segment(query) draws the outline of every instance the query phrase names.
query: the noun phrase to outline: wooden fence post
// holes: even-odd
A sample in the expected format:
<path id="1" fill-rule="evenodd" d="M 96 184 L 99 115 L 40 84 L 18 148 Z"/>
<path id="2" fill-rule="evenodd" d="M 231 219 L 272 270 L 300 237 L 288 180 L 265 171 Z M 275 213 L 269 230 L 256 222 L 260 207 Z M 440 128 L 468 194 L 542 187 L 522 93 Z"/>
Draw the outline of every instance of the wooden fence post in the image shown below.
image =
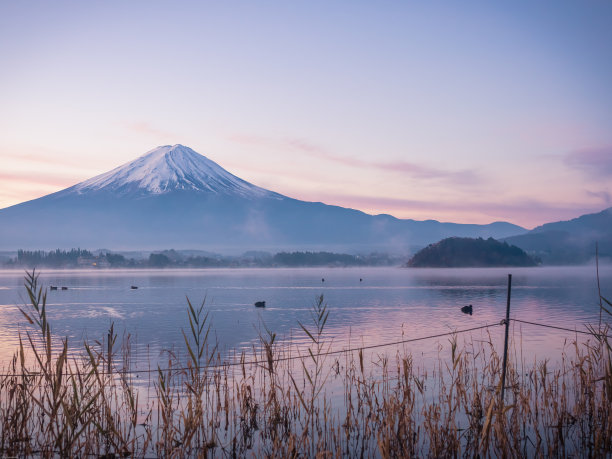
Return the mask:
<path id="1" fill-rule="evenodd" d="M 511 290 L 512 278 L 512 274 L 508 274 L 507 304 L 506 311 L 505 326 L 505 330 L 504 351 L 502 368 L 501 389 L 501 402 L 503 406 L 504 400 L 505 387 L 506 369 L 507 364 L 508 344 L 509 328 L 510 312 Z"/>

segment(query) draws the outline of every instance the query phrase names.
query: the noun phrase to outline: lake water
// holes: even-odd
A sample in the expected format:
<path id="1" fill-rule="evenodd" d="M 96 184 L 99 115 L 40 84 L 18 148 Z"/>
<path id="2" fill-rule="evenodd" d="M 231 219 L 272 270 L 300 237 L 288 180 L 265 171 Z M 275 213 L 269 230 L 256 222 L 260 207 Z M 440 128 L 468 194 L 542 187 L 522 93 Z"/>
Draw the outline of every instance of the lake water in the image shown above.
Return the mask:
<path id="1" fill-rule="evenodd" d="M 302 344 L 307 341 L 297 322 L 310 323 L 309 311 L 318 296 L 323 295 L 331 313 L 325 331 L 333 349 L 378 344 L 497 323 L 505 316 L 508 272 L 513 274 L 511 312 L 513 318 L 586 331 L 585 325 L 598 323 L 599 313 L 595 267 L 472 269 L 339 268 L 270 269 L 142 270 L 59 271 L 41 270 L 40 282 L 45 285 L 67 286 L 68 290 L 48 291 L 48 313 L 53 334 L 60 337 L 67 336 L 72 350 L 81 350 L 83 340 L 103 340 L 111 323 L 119 334 L 130 333 L 135 368 L 142 368 L 163 359 L 163 350 L 183 348 L 182 329 L 188 330 L 186 296 L 197 306 L 205 299 L 205 309 L 210 312 L 213 335 L 225 357 L 258 344 L 258 334 L 266 327 L 285 342 Z M 0 271 L 0 364 L 4 365 L 16 349 L 19 333 L 31 329 L 17 308 L 26 302 L 22 271 Z M 521 340 L 523 354 L 531 358 L 557 360 L 566 344 L 577 336 L 569 332 L 513 322 L 512 337 Z M 413 354 L 425 357 L 437 351 L 437 343 L 448 343 L 448 337 L 404 345 Z M 461 335 L 465 340 L 487 338 L 489 332 L 496 346 L 501 345 L 503 327 L 498 326 Z M 602 295 L 612 298 L 612 267 L 600 268 Z M 473 304 L 473 315 L 462 314 L 460 307 Z M 257 301 L 266 301 L 266 309 L 252 306 Z M 376 352 L 393 352 L 397 347 L 390 346 Z"/>

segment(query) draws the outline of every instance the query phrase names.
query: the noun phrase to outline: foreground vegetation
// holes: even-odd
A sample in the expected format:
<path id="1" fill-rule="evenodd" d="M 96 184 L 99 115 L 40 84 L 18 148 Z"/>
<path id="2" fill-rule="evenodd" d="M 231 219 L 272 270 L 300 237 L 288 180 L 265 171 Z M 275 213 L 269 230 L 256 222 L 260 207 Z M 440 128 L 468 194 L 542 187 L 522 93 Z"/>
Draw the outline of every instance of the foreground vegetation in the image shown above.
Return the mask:
<path id="1" fill-rule="evenodd" d="M 222 364 L 213 344 L 204 305 L 197 307 L 188 302 L 188 318 L 184 335 L 186 362 L 177 360 L 176 353 L 168 353 L 167 365 L 153 372 L 148 383 L 137 383 L 136 373 L 130 373 L 130 340 L 120 345 L 112 328 L 104 341 L 84 344 L 81 356 L 68 355 L 68 340 L 55 338 L 46 316 L 46 295 L 33 273 L 26 276 L 26 289 L 30 304 L 22 312 L 32 328 L 21 340 L 13 361 L 0 378 L 0 456 L 76 456 L 243 457 L 247 455 L 278 457 L 460 457 L 500 457 L 551 456 L 606 457 L 612 450 L 612 364 L 608 328 L 602 325 L 588 340 L 571 344 L 571 356 L 562 356 L 559 366 L 551 369 L 549 362 L 527 363 L 514 354 L 510 359 L 505 400 L 500 400 L 500 357 L 490 340 L 460 344 L 457 335 L 450 338 L 432 372 L 418 368 L 409 353 L 380 354 L 371 369 L 364 349 L 345 354 L 329 354 L 330 346 L 324 331 L 329 312 L 321 296 L 312 308 L 312 323 L 299 324 L 310 343 L 308 350 L 300 351 L 281 346 L 273 332 L 263 329 L 259 347 L 250 355 L 237 356 L 235 364 Z"/>

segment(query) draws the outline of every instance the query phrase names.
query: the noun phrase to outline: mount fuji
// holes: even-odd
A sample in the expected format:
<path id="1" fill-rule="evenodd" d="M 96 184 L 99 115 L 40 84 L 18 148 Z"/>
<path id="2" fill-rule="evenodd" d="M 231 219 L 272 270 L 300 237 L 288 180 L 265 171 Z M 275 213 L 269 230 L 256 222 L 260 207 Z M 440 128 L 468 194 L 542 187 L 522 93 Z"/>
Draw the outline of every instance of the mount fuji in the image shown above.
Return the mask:
<path id="1" fill-rule="evenodd" d="M 81 194 L 103 191 L 111 192 L 117 196 L 139 195 L 143 196 L 169 193 L 175 191 L 191 191 L 239 197 L 250 199 L 269 197 L 282 199 L 283 196 L 255 186 L 233 175 L 209 159 L 182 145 L 159 147 L 150 151 L 133 161 L 110 171 L 80 183 L 64 191 L 65 195 L 74 192 Z"/>
<path id="2" fill-rule="evenodd" d="M 72 247 L 152 250 L 169 248 L 186 249 L 203 249 L 229 253 L 252 249 L 284 250 L 387 251 L 407 251 L 451 236 L 500 238 L 526 233 L 525 229 L 507 222 L 497 222 L 486 225 L 443 223 L 433 220 L 424 221 L 404 220 L 388 215 L 370 215 L 360 211 L 316 202 L 301 201 L 259 187 L 236 177 L 211 160 L 182 145 L 157 147 L 133 161 L 56 193 L 0 210 L 0 250 L 68 248 Z"/>

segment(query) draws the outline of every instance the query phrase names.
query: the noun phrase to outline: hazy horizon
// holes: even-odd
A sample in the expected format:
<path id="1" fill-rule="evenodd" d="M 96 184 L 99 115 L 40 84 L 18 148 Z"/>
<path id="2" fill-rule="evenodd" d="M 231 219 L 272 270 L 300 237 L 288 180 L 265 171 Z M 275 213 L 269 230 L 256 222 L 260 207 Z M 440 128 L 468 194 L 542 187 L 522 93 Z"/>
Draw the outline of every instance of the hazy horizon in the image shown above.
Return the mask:
<path id="1" fill-rule="evenodd" d="M 344 206 L 348 208 L 358 210 L 370 215 L 390 215 L 401 220 L 403 218 L 392 214 L 384 212 L 380 213 L 376 213 L 370 212 L 360 209 L 356 207 Z M 17 205 L 21 204 L 38 199 L 44 196 L 36 197 L 32 198 L 25 201 L 13 204 L 0 209 L 0 210 Z M 504 222 L 511 223 L 517 225 L 517 224 L 511 221 L 507 220 L 498 220 L 494 221 L 485 222 L 484 224 L 488 224 Z M 73 186 L 77 185 L 82 182 L 71 184 L 64 188 L 55 191 L 48 194 L 52 194 L 59 191 L 62 191 Z M 454 222 L 441 220 L 437 220 L 443 223 L 466 223 L 470 224 L 475 222 Z M 101 173 L 87 179 L 91 179 L 101 175 L 104 175 L 110 171 L 102 171 Z M 145 155 L 155 149 L 152 149 L 132 159 L 133 160 Z M 325 202 L 325 204 L 332 205 L 340 205 L 332 202 Z M 568 217 L 567 220 L 581 216 L 584 214 L 580 214 L 573 217 Z M 533 229 L 534 227 L 523 227 L 522 228 L 529 230 Z M 128 163 L 124 163 L 117 166 L 117 168 L 125 165 Z M 288 196 L 289 198 L 300 199 L 293 196 Z M 435 218 L 423 219 L 426 220 L 436 220 Z M 541 224 L 549 223 L 551 222 L 546 221 Z M 268 191 L 271 191 L 276 192 L 272 189 Z M 163 146 L 159 146 L 155 148 L 159 148 Z M 113 170 L 116 168 L 112 168 L 111 171 Z M 314 202 L 313 200 L 308 202 Z M 605 210 L 603 207 L 601 210 Z M 404 217 L 407 218 L 412 218 L 410 217 Z M 224 166 L 218 164 L 222 167 Z M 596 209 L 595 213 L 598 211 Z"/>

